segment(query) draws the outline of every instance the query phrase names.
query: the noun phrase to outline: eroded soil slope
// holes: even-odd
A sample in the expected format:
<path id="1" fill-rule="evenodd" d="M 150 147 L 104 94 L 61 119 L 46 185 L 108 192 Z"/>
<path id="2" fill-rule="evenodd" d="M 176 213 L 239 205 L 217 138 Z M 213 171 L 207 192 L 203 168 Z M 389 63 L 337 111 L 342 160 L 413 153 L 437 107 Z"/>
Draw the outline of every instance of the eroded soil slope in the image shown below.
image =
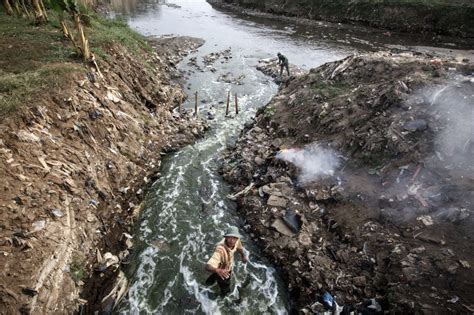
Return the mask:
<path id="1" fill-rule="evenodd" d="M 174 50 L 132 53 L 118 45 L 109 46 L 106 52 L 109 58 L 100 60 L 99 67 L 103 75 L 88 69 L 76 73 L 62 84 L 63 90 L 47 90 L 36 97 L 19 112 L 4 119 L 0 125 L 0 192 L 1 223 L 0 228 L 0 263 L 2 267 L 0 279 L 0 311 L 5 314 L 30 313 L 70 313 L 78 309 L 78 305 L 88 301 L 77 299 L 87 274 L 97 267 L 96 262 L 116 269 L 122 260 L 126 260 L 132 244 L 128 234 L 131 223 L 138 212 L 138 202 L 145 186 L 160 167 L 160 154 L 191 142 L 201 135 L 207 127 L 201 120 L 184 114 L 173 113 L 173 109 L 186 98 L 181 88 L 170 80 L 170 73 L 175 72 L 174 65 L 190 50 L 202 44 L 199 40 L 187 39 L 177 44 L 171 39 L 166 39 Z M 106 257 L 119 258 L 110 264 Z M 160 43 L 155 41 L 154 45 L 159 49 Z"/>
<path id="2" fill-rule="evenodd" d="M 324 310 L 321 297 L 326 292 L 330 293 L 340 305 L 361 307 L 360 303 L 375 297 L 383 308 L 398 313 L 468 313 L 474 310 L 473 239 L 474 166 L 471 157 L 474 150 L 472 116 L 474 101 L 474 66 L 464 61 L 433 59 L 421 54 L 401 53 L 379 53 L 363 56 L 354 56 L 313 69 L 307 74 L 291 78 L 281 85 L 280 91 L 267 106 L 259 111 L 253 125 L 249 125 L 233 148 L 226 152 L 221 174 L 234 186 L 234 194 L 246 219 L 246 228 L 262 246 L 263 250 L 285 273 L 298 310 L 306 312 Z M 265 73 L 278 71 L 275 61 L 260 64 Z"/>

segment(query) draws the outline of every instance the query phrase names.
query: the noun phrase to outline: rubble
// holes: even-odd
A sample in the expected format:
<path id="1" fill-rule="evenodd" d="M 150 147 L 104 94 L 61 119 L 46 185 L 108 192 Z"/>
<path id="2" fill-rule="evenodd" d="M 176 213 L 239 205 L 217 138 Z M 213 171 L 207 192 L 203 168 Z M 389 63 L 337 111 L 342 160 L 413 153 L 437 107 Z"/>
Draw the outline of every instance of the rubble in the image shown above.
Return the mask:
<path id="1" fill-rule="evenodd" d="M 292 297 L 301 313 L 327 311 L 322 300 L 315 298 L 314 292 L 322 296 L 326 291 L 337 300 L 338 305 L 381 312 L 388 310 L 412 314 L 419 310 L 465 312 L 465 306 L 446 302 L 456 295 L 469 306 L 474 302 L 470 284 L 473 280 L 470 267 L 474 261 L 472 241 L 474 222 L 471 215 L 474 171 L 472 165 L 459 163 L 450 165 L 438 158 L 437 137 L 447 124 L 433 100 L 450 89 L 462 92 L 466 99 L 473 96 L 474 88 L 462 78 L 474 72 L 474 64 L 460 66 L 451 60 L 443 60 L 441 64 L 432 64 L 428 55 L 406 53 L 400 54 L 382 52 L 361 56 L 352 56 L 340 61 L 328 63 L 307 73 L 294 71 L 280 86 L 279 93 L 263 108 L 259 109 L 253 124 L 247 124 L 238 141 L 224 153 L 220 171 L 237 193 L 252 183 L 257 187 L 235 197 L 252 234 L 261 242 L 263 253 L 284 271 Z M 330 148 L 340 163 L 331 164 L 315 176 L 302 176 L 311 173 L 298 159 L 305 161 L 316 155 L 309 148 L 314 145 L 320 151 Z M 281 83 L 276 60 L 264 60 L 257 68 Z M 285 218 L 286 209 L 296 209 L 302 224 L 296 229 Z M 456 83 L 437 91 L 433 87 L 442 87 L 453 78 L 446 68 L 458 68 Z M 303 153 L 291 159 L 280 159 L 281 152 Z M 310 165 L 318 167 L 326 162 L 316 158 Z M 439 298 L 433 299 L 432 285 L 436 287 Z M 466 151 L 472 154 L 474 148 L 467 142 Z M 426 94 L 427 89 L 436 93 Z"/>

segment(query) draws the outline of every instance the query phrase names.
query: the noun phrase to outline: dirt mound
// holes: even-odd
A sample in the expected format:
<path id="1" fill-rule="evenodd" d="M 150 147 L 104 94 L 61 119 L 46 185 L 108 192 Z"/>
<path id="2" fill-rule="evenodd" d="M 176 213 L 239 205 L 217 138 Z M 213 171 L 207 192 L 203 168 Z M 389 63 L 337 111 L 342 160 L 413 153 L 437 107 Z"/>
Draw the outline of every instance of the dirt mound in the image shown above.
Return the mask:
<path id="1" fill-rule="evenodd" d="M 269 256 L 284 270 L 298 309 L 305 312 L 323 310 L 323 293 L 329 292 L 340 305 L 363 307 L 360 303 L 376 297 L 384 309 L 408 313 L 453 311 L 458 312 L 472 311 L 474 300 L 472 292 L 473 237 L 474 167 L 470 158 L 474 149 L 471 118 L 474 90 L 473 65 L 446 60 L 432 59 L 422 55 L 378 53 L 364 56 L 352 56 L 340 61 L 326 64 L 282 85 L 278 95 L 257 114 L 254 126 L 244 131 L 234 148 L 226 153 L 222 173 L 238 192 L 251 185 L 251 189 L 236 198 L 247 221 L 246 228 L 250 230 Z"/>
<path id="2" fill-rule="evenodd" d="M 169 73 L 176 61 L 165 60 L 156 53 L 143 51 L 133 54 L 121 47 L 111 45 L 106 53 L 112 58 L 101 60 L 99 66 L 104 76 L 94 72 L 79 71 L 71 81 L 64 82 L 62 90 L 51 90 L 36 97 L 32 104 L 14 116 L 4 119 L 1 124 L 0 155 L 4 162 L 0 165 L 1 189 L 0 262 L 2 268 L 0 284 L 0 307 L 4 313 L 71 313 L 85 300 L 78 299 L 78 293 L 82 291 L 87 274 L 93 269 L 105 272 L 110 269 L 117 270 L 121 262 L 126 260 L 132 244 L 128 237 L 132 223 L 139 210 L 138 202 L 143 193 L 143 187 L 152 180 L 160 166 L 160 155 L 191 142 L 201 135 L 207 127 L 201 120 L 173 112 L 174 108 L 185 99 L 185 94 L 179 86 L 170 81 Z M 92 304 L 108 292 L 103 290 L 89 295 Z M 176 53 L 182 55 L 191 48 L 183 44 Z M 105 283 L 103 274 L 99 282 Z"/>

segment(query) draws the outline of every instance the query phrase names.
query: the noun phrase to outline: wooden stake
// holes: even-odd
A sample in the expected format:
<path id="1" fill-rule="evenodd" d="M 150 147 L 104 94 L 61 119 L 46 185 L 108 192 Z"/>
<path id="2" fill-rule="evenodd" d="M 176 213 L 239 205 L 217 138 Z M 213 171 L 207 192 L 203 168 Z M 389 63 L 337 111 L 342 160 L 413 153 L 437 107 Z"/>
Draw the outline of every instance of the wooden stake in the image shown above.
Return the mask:
<path id="1" fill-rule="evenodd" d="M 236 92 L 235 97 L 235 112 L 237 116 L 239 112 L 238 107 L 238 97 Z"/>
<path id="2" fill-rule="evenodd" d="M 197 116 L 198 112 L 198 93 L 196 90 L 195 95 L 195 116 Z"/>
<path id="3" fill-rule="evenodd" d="M 226 116 L 230 115 L 229 114 L 230 100 L 230 91 L 228 91 L 227 101 L 226 110 Z"/>

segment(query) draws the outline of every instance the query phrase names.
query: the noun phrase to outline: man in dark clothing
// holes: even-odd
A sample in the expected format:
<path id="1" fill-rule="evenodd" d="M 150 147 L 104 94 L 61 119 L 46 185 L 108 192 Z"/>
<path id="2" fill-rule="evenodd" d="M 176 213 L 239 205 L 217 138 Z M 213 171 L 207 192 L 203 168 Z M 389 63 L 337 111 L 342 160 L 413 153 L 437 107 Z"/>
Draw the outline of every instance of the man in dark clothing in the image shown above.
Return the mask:
<path id="1" fill-rule="evenodd" d="M 288 76 L 290 76 L 289 70 L 289 66 L 287 57 L 281 54 L 282 53 L 277 53 L 278 59 L 278 63 L 280 66 L 280 76 L 282 76 L 283 70 L 285 67 L 286 69 Z"/>

